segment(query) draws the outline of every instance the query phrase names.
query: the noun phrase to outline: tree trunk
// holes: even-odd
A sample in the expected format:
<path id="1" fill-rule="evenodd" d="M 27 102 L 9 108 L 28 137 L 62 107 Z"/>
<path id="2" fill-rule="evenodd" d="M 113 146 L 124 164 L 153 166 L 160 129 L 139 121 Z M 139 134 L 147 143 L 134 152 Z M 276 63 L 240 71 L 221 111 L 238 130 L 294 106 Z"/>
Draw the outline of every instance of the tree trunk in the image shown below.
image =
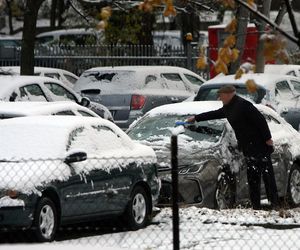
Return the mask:
<path id="1" fill-rule="evenodd" d="M 62 27 L 62 23 L 64 22 L 64 18 L 62 16 L 65 10 L 65 7 L 64 0 L 59 0 L 58 9 L 58 27 Z"/>
<path id="2" fill-rule="evenodd" d="M 21 75 L 33 75 L 34 71 L 34 48 L 36 29 L 36 24 L 38 11 L 41 5 L 44 0 L 27 0 L 26 3 L 26 8 L 24 13 L 24 17 L 23 34 L 22 38 L 21 61 Z"/>
<path id="3" fill-rule="evenodd" d="M 264 71 L 265 62 L 264 53 L 264 41 L 263 41 L 260 39 L 259 39 L 257 48 L 256 59 L 256 72 L 259 73 L 263 73 Z M 269 18 L 271 4 L 271 0 L 261 0 L 260 3 L 261 8 L 258 10 L 267 17 Z M 259 24 L 257 25 L 258 35 L 259 33 L 259 38 L 265 33 L 266 25 L 266 23 L 261 20 Z"/>
<path id="4" fill-rule="evenodd" d="M 235 47 L 240 51 L 238 59 L 230 65 L 230 69 L 229 70 L 230 74 L 234 74 L 237 71 L 241 64 L 242 58 L 244 51 L 245 41 L 246 39 L 247 29 L 249 18 L 249 12 L 246 8 L 241 5 L 238 7 L 237 20 L 238 23 L 237 28 L 237 38 L 236 45 Z"/>
<path id="5" fill-rule="evenodd" d="M 279 26 L 281 23 L 285 14 L 287 13 L 287 9 L 284 1 L 282 0 L 280 4 L 280 7 L 278 13 L 274 22 Z"/>
<path id="6" fill-rule="evenodd" d="M 51 6 L 50 17 L 50 27 L 53 28 L 55 27 L 56 16 L 56 12 L 58 1 L 59 0 L 52 0 Z"/>
<path id="7" fill-rule="evenodd" d="M 14 33 L 12 21 L 12 15 L 11 2 L 10 0 L 6 0 L 6 4 L 8 9 L 8 20 L 9 30 L 9 34 L 13 34 Z"/>

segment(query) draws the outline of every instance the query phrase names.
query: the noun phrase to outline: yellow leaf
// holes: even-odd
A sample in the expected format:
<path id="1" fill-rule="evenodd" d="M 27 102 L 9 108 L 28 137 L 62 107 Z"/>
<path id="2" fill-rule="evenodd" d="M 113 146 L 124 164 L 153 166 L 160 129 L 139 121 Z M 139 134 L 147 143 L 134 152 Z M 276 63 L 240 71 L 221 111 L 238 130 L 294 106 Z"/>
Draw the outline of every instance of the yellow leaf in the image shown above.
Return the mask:
<path id="1" fill-rule="evenodd" d="M 235 79 L 240 79 L 241 77 L 244 73 L 243 69 L 241 68 L 239 68 L 236 73 L 235 75 Z"/>
<path id="2" fill-rule="evenodd" d="M 231 33 L 235 33 L 237 28 L 237 19 L 235 18 L 233 18 L 231 22 L 225 27 L 225 31 Z"/>
<path id="3" fill-rule="evenodd" d="M 247 4 L 251 7 L 253 8 L 256 7 L 255 1 L 253 0 L 247 0 Z"/>
<path id="4" fill-rule="evenodd" d="M 100 15 L 102 20 L 108 20 L 110 17 L 112 12 L 111 7 L 108 6 L 103 8 L 102 7 Z"/>
<path id="5" fill-rule="evenodd" d="M 219 59 L 221 59 L 225 64 L 229 64 L 231 61 L 231 49 L 228 47 L 224 47 L 226 48 L 220 48 L 218 55 Z"/>
<path id="6" fill-rule="evenodd" d="M 222 73 L 226 75 L 227 73 L 228 75 L 228 70 L 227 66 L 222 60 L 218 59 L 216 62 L 216 63 L 214 67 L 215 71 L 217 74 Z"/>
<path id="7" fill-rule="evenodd" d="M 229 35 L 224 41 L 223 45 L 225 46 L 223 47 L 233 47 L 235 45 L 236 41 L 236 37 L 233 35 Z"/>
<path id="8" fill-rule="evenodd" d="M 247 80 L 245 84 L 246 84 L 247 91 L 250 93 L 255 93 L 257 90 L 257 85 L 253 79 L 248 79 L 250 80 Z"/>
<path id="9" fill-rule="evenodd" d="M 205 56 L 199 56 L 198 60 L 197 58 L 197 63 L 196 65 L 197 69 L 205 69 L 207 66 L 207 61 Z"/>
<path id="10" fill-rule="evenodd" d="M 233 0 L 220 0 L 220 1 L 224 6 L 225 7 L 229 7 L 233 9 L 235 8 L 235 1 Z"/>
<path id="11" fill-rule="evenodd" d="M 235 48 L 231 50 L 231 62 L 233 62 L 237 60 L 238 59 L 239 53 L 240 51 L 237 49 Z"/>

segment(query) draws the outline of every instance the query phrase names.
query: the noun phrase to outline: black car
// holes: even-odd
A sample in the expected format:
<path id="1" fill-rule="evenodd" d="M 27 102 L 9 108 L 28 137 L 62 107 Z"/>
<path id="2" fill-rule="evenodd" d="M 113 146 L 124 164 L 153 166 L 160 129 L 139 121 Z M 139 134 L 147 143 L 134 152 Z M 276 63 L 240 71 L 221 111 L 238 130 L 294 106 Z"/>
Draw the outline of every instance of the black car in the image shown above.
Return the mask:
<path id="1" fill-rule="evenodd" d="M 151 220 L 152 208 L 156 203 L 159 192 L 160 182 L 157 176 L 155 152 L 149 147 L 133 142 L 125 133 L 112 123 L 104 119 L 73 116 L 41 116 L 37 117 L 25 117 L 2 120 L 0 124 L 2 146 L 0 152 L 0 230 L 11 230 L 20 228 L 33 230 L 38 241 L 50 241 L 54 239 L 59 226 L 79 222 L 97 220 L 104 218 L 121 217 L 128 229 L 138 229 L 144 227 Z"/>

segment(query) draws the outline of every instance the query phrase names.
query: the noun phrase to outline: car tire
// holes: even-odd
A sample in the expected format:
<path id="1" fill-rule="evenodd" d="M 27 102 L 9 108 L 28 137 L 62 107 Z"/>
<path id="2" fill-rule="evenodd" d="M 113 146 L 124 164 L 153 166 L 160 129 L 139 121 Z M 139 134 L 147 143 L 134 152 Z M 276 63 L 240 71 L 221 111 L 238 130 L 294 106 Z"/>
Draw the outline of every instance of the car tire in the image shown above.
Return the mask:
<path id="1" fill-rule="evenodd" d="M 128 227 L 129 225 L 129 229 L 133 230 L 137 230 L 145 227 L 149 222 L 151 216 L 150 213 L 150 205 L 151 207 L 150 199 L 145 190 L 142 186 L 137 186 L 133 189 L 130 200 L 127 207 L 125 215 L 125 220 Z"/>
<path id="2" fill-rule="evenodd" d="M 58 225 L 57 211 L 53 201 L 46 197 L 42 197 L 39 201 L 37 205 L 34 220 L 33 228 L 37 241 L 42 242 L 48 242 L 53 241 L 55 236 Z"/>
<path id="3" fill-rule="evenodd" d="M 299 165 L 295 164 L 291 167 L 291 168 L 288 180 L 288 188 L 287 192 L 289 204 L 294 207 L 295 206 L 299 206 L 300 204 L 300 169 Z"/>
<path id="4" fill-rule="evenodd" d="M 224 172 L 221 172 L 218 177 L 217 182 L 214 198 L 215 208 L 218 209 L 226 209 L 231 208 L 234 206 L 235 200 L 235 187 L 234 183 L 233 178 Z"/>

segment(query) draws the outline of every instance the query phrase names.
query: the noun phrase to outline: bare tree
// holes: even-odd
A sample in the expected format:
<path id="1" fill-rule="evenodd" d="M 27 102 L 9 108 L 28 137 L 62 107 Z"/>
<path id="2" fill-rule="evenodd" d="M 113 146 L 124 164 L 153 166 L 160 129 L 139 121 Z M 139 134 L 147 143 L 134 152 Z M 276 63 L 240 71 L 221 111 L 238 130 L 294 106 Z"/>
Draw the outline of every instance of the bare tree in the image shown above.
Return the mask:
<path id="1" fill-rule="evenodd" d="M 26 1 L 24 17 L 23 34 L 22 38 L 21 61 L 21 74 L 24 75 L 33 75 L 34 71 L 34 48 L 36 29 L 36 23 L 37 19 L 38 11 L 41 5 L 45 0 L 28 0 Z"/>

